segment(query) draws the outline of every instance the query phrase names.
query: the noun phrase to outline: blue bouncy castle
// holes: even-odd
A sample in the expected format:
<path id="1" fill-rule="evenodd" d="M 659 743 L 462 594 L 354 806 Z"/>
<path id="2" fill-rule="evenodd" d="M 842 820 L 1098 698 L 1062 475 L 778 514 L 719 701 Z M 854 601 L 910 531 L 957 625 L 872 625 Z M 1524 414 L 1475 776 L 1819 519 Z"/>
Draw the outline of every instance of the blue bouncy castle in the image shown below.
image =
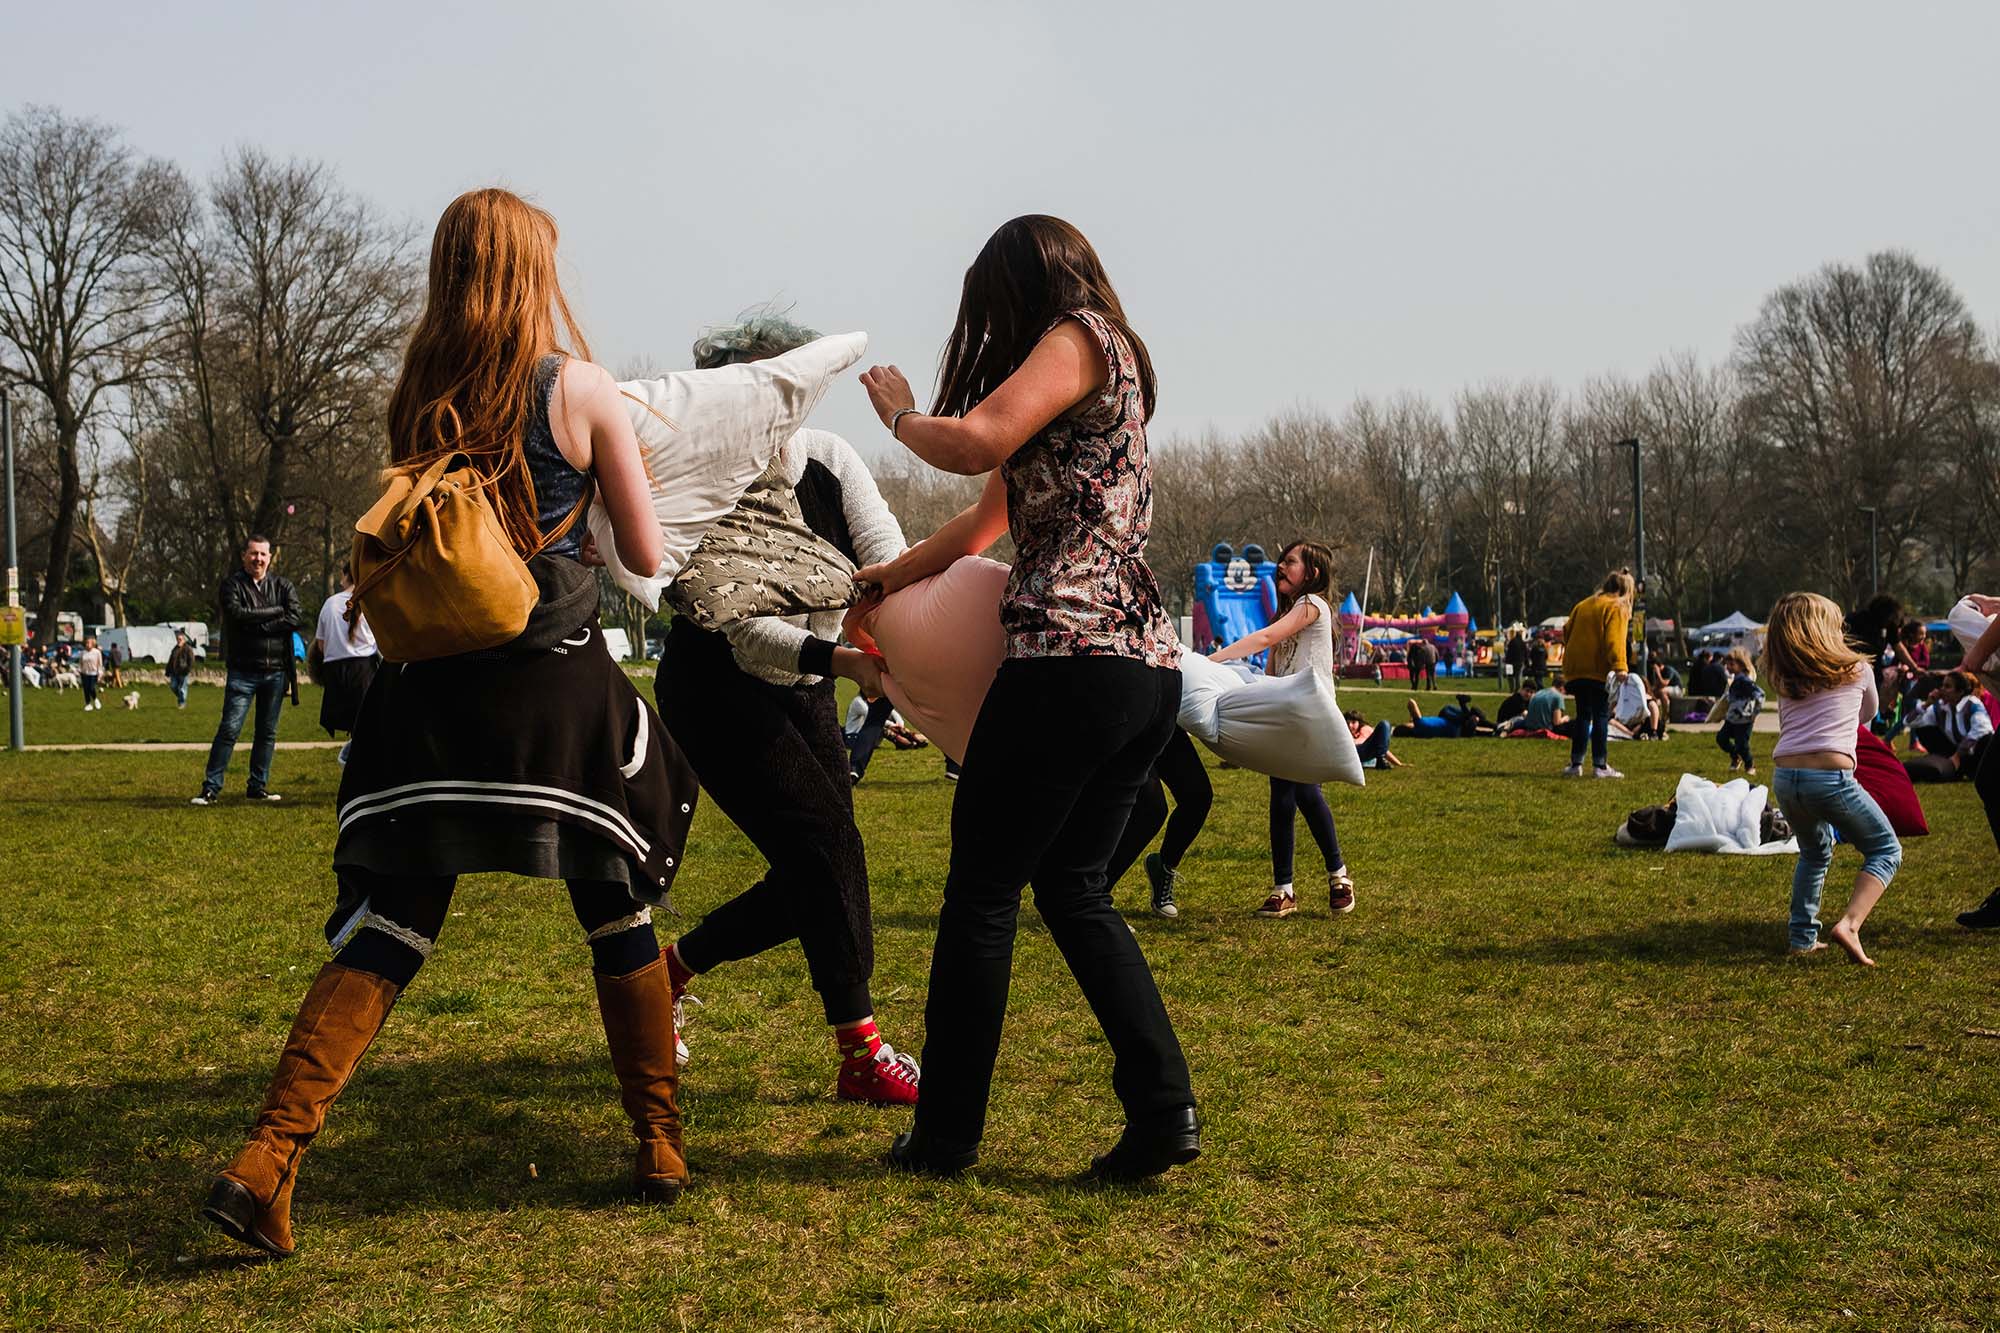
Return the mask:
<path id="1" fill-rule="evenodd" d="M 1277 616 L 1276 567 L 1259 544 L 1245 544 L 1240 555 L 1230 543 L 1222 542 L 1213 547 L 1210 559 L 1197 565 L 1194 571 L 1193 646 L 1204 653 L 1267 626 Z M 1261 670 L 1265 656 L 1261 654 L 1250 660 Z"/>

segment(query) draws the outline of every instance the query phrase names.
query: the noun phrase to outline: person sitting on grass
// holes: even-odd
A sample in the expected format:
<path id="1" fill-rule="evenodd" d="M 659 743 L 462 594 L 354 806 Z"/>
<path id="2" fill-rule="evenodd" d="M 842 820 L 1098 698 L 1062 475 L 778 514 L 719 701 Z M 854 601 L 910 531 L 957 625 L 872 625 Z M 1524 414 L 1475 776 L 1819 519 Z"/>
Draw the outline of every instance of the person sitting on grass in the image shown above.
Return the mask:
<path id="1" fill-rule="evenodd" d="M 1954 780 L 1975 773 L 1977 764 L 1969 762 L 1995 730 L 1982 700 L 1979 682 L 1969 671 L 1957 670 L 1943 674 L 1936 689 L 1930 692 L 1924 703 L 1909 716 L 1910 740 L 1922 749 L 1931 762 L 1913 762 L 1909 767 L 1916 780 Z"/>
<path id="2" fill-rule="evenodd" d="M 1383 769 L 1408 767 L 1407 763 L 1394 754 L 1389 746 L 1394 729 L 1387 719 L 1370 726 L 1360 712 L 1349 710 L 1344 715 L 1357 749 L 1357 754 L 1364 766 Z"/>
<path id="3" fill-rule="evenodd" d="M 1516 683 L 1516 688 L 1503 699 L 1495 712 L 1496 734 L 1505 734 L 1519 724 L 1518 720 L 1527 714 L 1529 703 L 1537 691 L 1524 676 Z"/>
<path id="4" fill-rule="evenodd" d="M 1559 736 L 1573 735 L 1573 723 L 1564 709 L 1564 679 L 1558 672 L 1548 683 L 1533 694 L 1518 730 L 1523 732 L 1546 733 Z"/>

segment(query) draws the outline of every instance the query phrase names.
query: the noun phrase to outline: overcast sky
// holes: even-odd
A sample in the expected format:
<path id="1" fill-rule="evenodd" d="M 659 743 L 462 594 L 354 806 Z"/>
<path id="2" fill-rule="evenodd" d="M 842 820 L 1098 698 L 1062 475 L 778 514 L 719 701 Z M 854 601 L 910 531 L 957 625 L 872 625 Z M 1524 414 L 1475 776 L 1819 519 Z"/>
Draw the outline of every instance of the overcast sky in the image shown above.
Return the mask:
<path id="1" fill-rule="evenodd" d="M 328 161 L 345 183 L 427 237 L 440 209 L 460 190 L 498 182 L 533 197 L 559 218 L 570 294 L 601 362 L 682 365 L 698 328 L 775 297 L 822 330 L 866 329 L 871 354 L 929 385 L 965 267 L 995 225 L 1025 211 L 1066 216 L 1094 241 L 1156 361 L 1162 387 L 1155 435 L 1243 429 L 1300 400 L 1337 410 L 1358 394 L 1414 389 L 1440 397 L 1490 377 L 1548 376 L 1566 387 L 1597 371 L 1639 372 L 1674 347 L 1720 356 L 1769 290 L 1828 261 L 1903 246 L 1948 275 L 1989 328 L 2000 322 L 2000 178 L 1992 153 L 2000 5 L 1989 3 L 1306 3 L 705 3 L 219 3 L 17 3 L 0 10 L 5 107 L 38 101 L 124 126 L 136 146 L 206 175 L 239 142 Z M 843 382 L 817 418 L 873 454 L 887 442 L 856 384 Z"/>

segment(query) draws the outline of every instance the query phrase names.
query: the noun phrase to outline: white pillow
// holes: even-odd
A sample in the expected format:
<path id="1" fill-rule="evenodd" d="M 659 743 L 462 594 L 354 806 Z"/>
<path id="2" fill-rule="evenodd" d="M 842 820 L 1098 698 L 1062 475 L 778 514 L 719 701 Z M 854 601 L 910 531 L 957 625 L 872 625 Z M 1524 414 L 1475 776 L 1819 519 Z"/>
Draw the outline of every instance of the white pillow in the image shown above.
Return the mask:
<path id="1" fill-rule="evenodd" d="M 588 517 L 591 532 L 617 584 L 656 611 L 663 590 L 679 573 L 708 528 L 732 509 L 819 403 L 834 379 L 863 356 L 868 338 L 859 332 L 828 336 L 769 360 L 714 369 L 674 372 L 658 378 L 620 383 L 639 442 L 664 542 L 661 566 L 647 576 L 625 569 L 617 558 L 610 523 L 601 504 L 591 506 Z"/>
<path id="2" fill-rule="evenodd" d="M 1364 787 L 1365 777 L 1352 736 L 1340 712 L 1332 677 L 1313 669 L 1285 677 L 1241 676 L 1227 665 L 1214 663 L 1198 653 L 1182 652 L 1183 689 L 1179 725 L 1223 759 L 1268 776 L 1303 782 L 1336 781 Z"/>
<path id="3" fill-rule="evenodd" d="M 1960 643 L 1963 651 L 1969 653 L 1990 625 L 1992 619 L 1980 611 L 1970 599 L 1966 598 L 1955 604 L 1948 613 L 1947 622 L 1953 635 Z M 2000 682 L 2000 654 L 1996 654 L 1983 664 L 1966 661 L 1962 667 L 1977 674 L 1990 690 L 1996 682 Z"/>

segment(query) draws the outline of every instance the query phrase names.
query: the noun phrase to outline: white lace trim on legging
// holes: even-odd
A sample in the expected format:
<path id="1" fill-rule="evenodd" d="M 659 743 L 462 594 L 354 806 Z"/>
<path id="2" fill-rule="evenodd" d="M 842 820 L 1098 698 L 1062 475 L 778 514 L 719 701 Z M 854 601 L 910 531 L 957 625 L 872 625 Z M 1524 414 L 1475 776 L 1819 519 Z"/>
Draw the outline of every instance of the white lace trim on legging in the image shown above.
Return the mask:
<path id="1" fill-rule="evenodd" d="M 650 925 L 652 921 L 650 908 L 642 906 L 639 910 L 626 916 L 607 923 L 590 932 L 587 937 L 587 943 L 594 943 L 622 932 Z"/>
<path id="2" fill-rule="evenodd" d="M 372 899 L 364 899 L 347 921 L 333 936 L 330 942 L 333 952 L 338 953 L 363 929 L 376 929 L 404 944 L 426 961 L 436 943 L 417 932 L 379 915 L 372 910 Z"/>

